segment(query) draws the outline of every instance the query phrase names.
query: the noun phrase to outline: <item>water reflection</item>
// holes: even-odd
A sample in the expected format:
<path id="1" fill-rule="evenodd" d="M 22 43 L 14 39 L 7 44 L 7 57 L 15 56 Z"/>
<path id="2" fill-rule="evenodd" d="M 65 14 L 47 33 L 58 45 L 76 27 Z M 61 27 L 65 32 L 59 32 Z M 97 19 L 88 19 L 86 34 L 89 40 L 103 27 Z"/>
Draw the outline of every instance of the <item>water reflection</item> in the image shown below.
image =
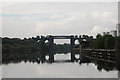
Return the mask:
<path id="1" fill-rule="evenodd" d="M 16 61 L 12 61 L 11 59 L 11 63 L 5 64 L 3 64 L 3 77 L 10 77 L 8 78 L 13 77 L 11 78 L 15 77 L 34 78 L 34 77 L 37 78 L 116 78 L 117 76 L 117 72 L 118 71 L 114 70 L 114 67 L 111 67 L 111 65 L 108 72 L 108 66 L 110 65 L 105 65 L 106 64 L 105 62 L 103 66 L 100 66 L 101 64 L 100 65 L 99 61 L 93 59 L 83 58 L 82 60 L 78 60 L 73 62 L 71 62 L 70 57 L 70 53 L 66 54 L 56 54 L 55 57 L 55 61 L 52 63 L 48 63 L 50 62 L 46 60 L 46 61 L 42 63 L 39 59 L 38 61 L 37 58 L 33 61 L 29 59 L 24 59 L 17 61 L 19 62 L 18 64 L 16 59 Z M 102 68 L 103 69 L 99 71 L 97 67 L 99 66 Z M 109 63 L 108 64 L 114 65 L 110 63 Z M 113 69 L 112 71 L 111 68 L 113 68 Z"/>
<path id="2" fill-rule="evenodd" d="M 55 63 L 76 63 L 76 62 L 81 65 L 88 63 L 86 64 L 88 64 L 92 63 L 96 66 L 98 71 L 102 71 L 103 70 L 108 71 L 112 71 L 117 69 L 116 66 L 116 64 L 115 63 L 103 61 L 92 58 L 94 59 L 92 59 L 84 57 L 81 59 L 75 59 L 74 62 L 69 59 L 61 60 L 62 59 L 58 60 L 53 61 L 55 62 L 50 62 L 49 60 L 49 56 L 46 56 L 45 59 L 42 59 L 40 58 L 38 53 L 34 53 L 34 55 L 32 54 L 26 54 L 22 56 L 19 56 L 18 59 L 13 58 L 7 59 L 3 59 L 3 64 L 6 65 L 10 64 L 11 63 L 15 63 L 13 64 L 17 63 L 17 64 L 22 62 L 23 61 L 25 63 L 30 62 L 28 63 L 33 63 L 42 64 L 46 63 L 50 64 Z M 79 58 L 79 55 L 75 56 L 78 58 Z M 55 55 L 59 55 L 61 54 L 57 54 Z M 66 55 L 68 57 L 65 53 L 64 55 Z M 69 52 L 68 54 L 70 54 Z"/>
<path id="3" fill-rule="evenodd" d="M 98 68 L 96 69 L 100 71 L 104 70 L 109 71 L 116 70 L 116 66 L 115 63 L 105 61 L 97 60 L 93 58 L 94 59 L 84 58 L 83 59 L 80 63 L 81 64 L 85 63 L 89 64 L 90 63 L 94 63 L 94 65 Z"/>
<path id="4" fill-rule="evenodd" d="M 120 71 L 118 71 L 118 80 L 120 80 Z"/>

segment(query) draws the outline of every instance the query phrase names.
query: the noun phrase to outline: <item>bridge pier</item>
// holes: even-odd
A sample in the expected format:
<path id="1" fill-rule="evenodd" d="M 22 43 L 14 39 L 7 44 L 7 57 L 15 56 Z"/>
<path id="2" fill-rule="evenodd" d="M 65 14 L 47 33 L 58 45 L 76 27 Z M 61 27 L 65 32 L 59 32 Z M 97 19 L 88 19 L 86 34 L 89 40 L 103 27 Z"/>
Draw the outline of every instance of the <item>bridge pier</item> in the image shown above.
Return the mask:
<path id="1" fill-rule="evenodd" d="M 41 46 L 42 49 L 41 50 L 40 59 L 42 63 L 45 61 L 45 55 L 46 57 L 45 51 L 45 47 L 44 49 L 45 43 L 45 39 L 43 35 L 41 38 L 41 42 L 42 48 Z"/>
<path id="2" fill-rule="evenodd" d="M 50 62 L 54 62 L 54 39 L 50 37 L 49 40 L 50 51 L 49 56 L 49 60 Z"/>
<path id="3" fill-rule="evenodd" d="M 73 49 L 75 44 L 75 41 L 74 36 L 71 36 L 70 42 L 71 44 L 71 61 L 74 61 L 75 59 L 75 53 Z"/>

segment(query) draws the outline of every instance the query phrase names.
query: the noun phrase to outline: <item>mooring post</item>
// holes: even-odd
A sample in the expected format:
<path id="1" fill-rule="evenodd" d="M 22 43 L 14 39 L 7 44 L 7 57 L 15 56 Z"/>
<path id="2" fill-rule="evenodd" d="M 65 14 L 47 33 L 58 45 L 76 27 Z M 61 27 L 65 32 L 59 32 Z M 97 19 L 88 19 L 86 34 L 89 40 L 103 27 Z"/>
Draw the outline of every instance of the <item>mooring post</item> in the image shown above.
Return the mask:
<path id="1" fill-rule="evenodd" d="M 50 48 L 49 59 L 50 62 L 54 62 L 54 39 L 51 37 L 49 37 L 49 44 Z"/>
<path id="2" fill-rule="evenodd" d="M 73 49 L 75 44 L 74 40 L 75 42 L 74 36 L 71 36 L 70 43 L 71 41 L 71 61 L 74 61 L 75 59 L 75 54 Z"/>

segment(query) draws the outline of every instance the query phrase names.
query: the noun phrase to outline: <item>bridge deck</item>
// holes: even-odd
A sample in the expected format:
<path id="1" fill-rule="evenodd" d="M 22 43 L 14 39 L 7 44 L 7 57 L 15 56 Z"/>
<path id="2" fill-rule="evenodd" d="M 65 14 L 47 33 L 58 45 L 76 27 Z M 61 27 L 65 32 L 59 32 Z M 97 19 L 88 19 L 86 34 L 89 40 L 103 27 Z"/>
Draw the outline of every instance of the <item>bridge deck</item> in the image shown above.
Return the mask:
<path id="1" fill-rule="evenodd" d="M 72 35 L 70 36 L 47 36 L 47 38 L 51 38 L 49 37 L 56 39 L 69 39 L 74 38 L 78 38 L 78 36 L 74 36 Z"/>

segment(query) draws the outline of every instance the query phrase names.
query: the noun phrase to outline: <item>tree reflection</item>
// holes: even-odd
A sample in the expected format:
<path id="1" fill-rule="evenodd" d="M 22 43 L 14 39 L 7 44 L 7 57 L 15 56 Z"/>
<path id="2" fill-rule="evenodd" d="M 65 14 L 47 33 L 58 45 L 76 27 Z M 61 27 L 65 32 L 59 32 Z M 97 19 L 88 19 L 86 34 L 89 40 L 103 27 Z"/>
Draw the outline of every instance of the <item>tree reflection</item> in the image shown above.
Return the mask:
<path id="1" fill-rule="evenodd" d="M 116 70 L 116 64 L 111 62 L 104 61 L 92 58 L 91 59 L 89 58 L 83 57 L 85 58 L 81 58 L 83 59 L 78 63 L 81 65 L 85 63 L 87 63 L 89 66 L 89 63 L 93 63 L 97 68 L 97 70 L 102 71 L 102 70 L 109 71 Z"/>
<path id="2" fill-rule="evenodd" d="M 40 53 L 34 53 L 34 56 L 33 53 L 29 54 L 27 54 L 20 56 L 22 55 L 18 55 L 17 59 L 13 58 L 7 59 L 4 60 L 3 58 L 3 64 L 7 64 L 5 65 L 12 63 L 22 63 L 20 62 L 29 63 L 27 62 L 32 63 L 42 64 L 46 63 L 51 64 L 51 62 L 48 61 L 50 60 L 45 58 L 43 59 L 41 58 L 39 54 Z M 117 68 L 115 63 L 108 62 L 95 59 L 94 58 L 92 59 L 84 57 L 79 61 L 79 63 L 80 65 L 88 63 L 87 64 L 88 66 L 91 62 L 92 63 L 96 66 L 98 71 L 103 71 L 101 70 L 110 71 L 118 69 Z M 72 62 L 69 60 L 66 60 L 62 61 L 54 61 L 53 63 L 61 63 Z"/>

